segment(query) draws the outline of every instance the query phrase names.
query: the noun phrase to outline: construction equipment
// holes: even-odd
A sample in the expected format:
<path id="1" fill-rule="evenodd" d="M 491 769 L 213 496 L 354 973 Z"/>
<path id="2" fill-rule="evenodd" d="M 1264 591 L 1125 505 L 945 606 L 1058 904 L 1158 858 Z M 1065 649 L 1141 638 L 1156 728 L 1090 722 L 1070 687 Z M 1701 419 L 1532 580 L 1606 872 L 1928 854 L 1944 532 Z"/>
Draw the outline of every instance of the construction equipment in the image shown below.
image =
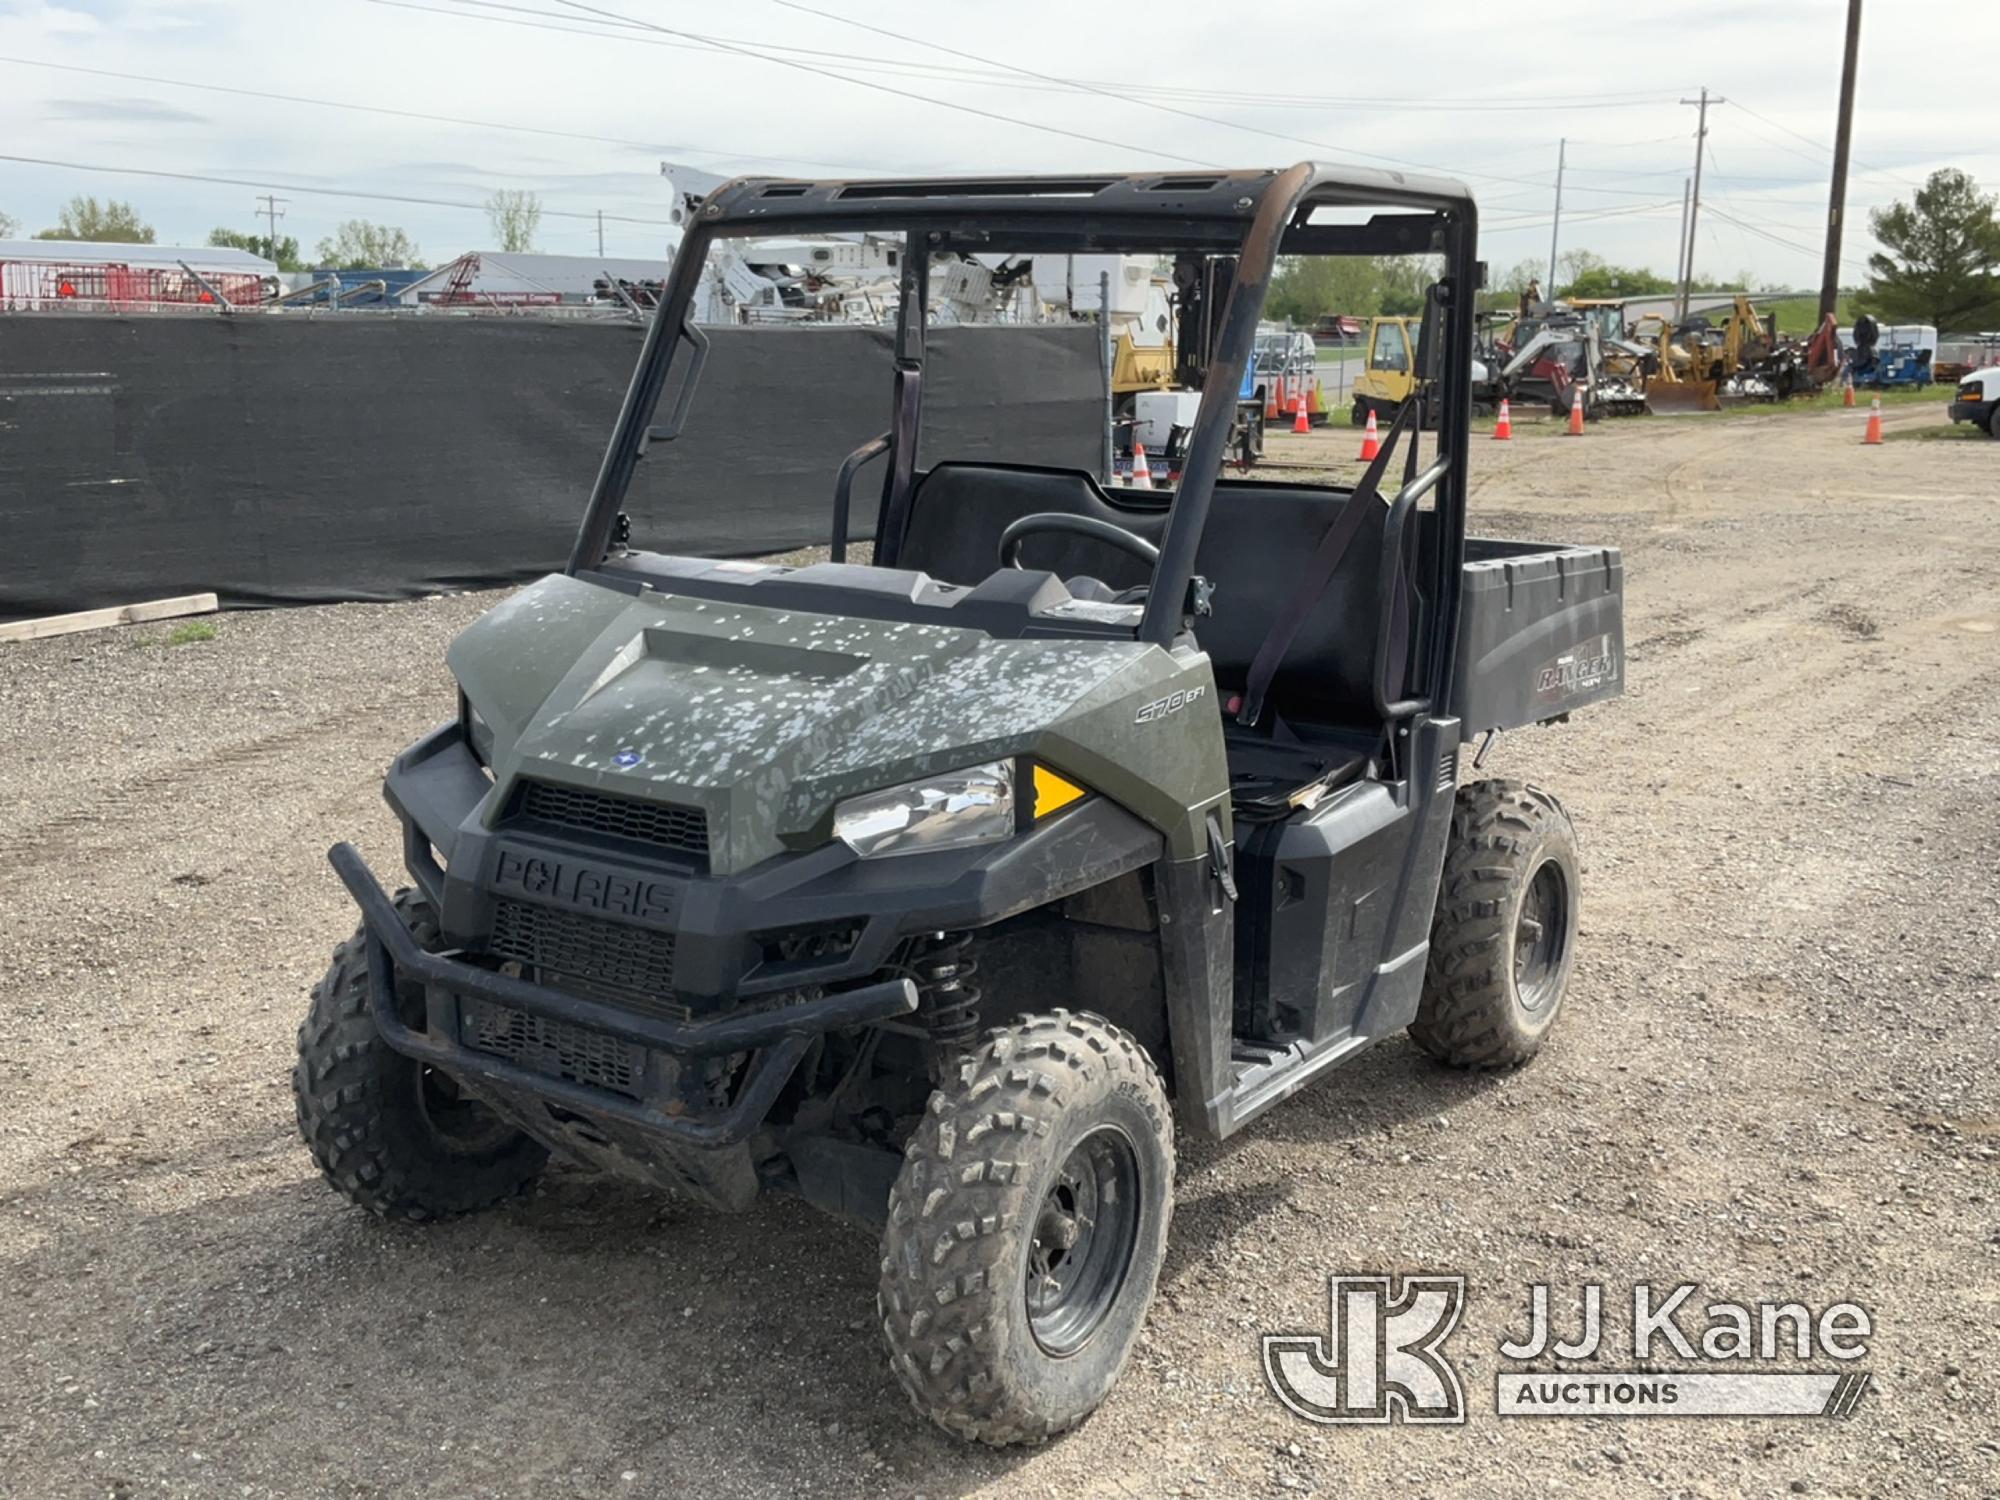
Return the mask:
<path id="1" fill-rule="evenodd" d="M 1882 325 L 1865 313 L 1856 319 L 1852 331 L 1853 346 L 1849 358 L 1849 369 L 1857 388 L 1927 387 L 1933 380 L 1933 361 L 1939 345 L 1937 328 L 1930 325 Z"/>
<path id="2" fill-rule="evenodd" d="M 1416 397 L 1420 424 L 1426 428 L 1436 425 L 1436 381 L 1420 369 L 1416 353 L 1422 345 L 1421 320 L 1404 316 L 1378 316 L 1369 320 L 1362 371 L 1352 383 L 1351 421 L 1361 427 L 1371 415 L 1384 420 L 1394 417 L 1404 403 Z M 1484 417 L 1495 409 L 1502 393 L 1493 378 L 1490 357 L 1477 348 L 1471 361 L 1473 416 Z"/>
<path id="3" fill-rule="evenodd" d="M 1609 347 L 1604 334 L 1607 318 L 1613 327 L 1623 321 L 1613 304 L 1602 304 L 1587 312 L 1560 301 L 1541 305 L 1495 336 L 1492 344 L 1499 362 L 1497 385 L 1512 399 L 1544 402 L 1555 417 L 1568 418 L 1578 391 L 1586 418 L 1637 414 L 1645 410 L 1643 366 L 1647 351 L 1620 338 Z"/>
<path id="4" fill-rule="evenodd" d="M 1376 317 L 1369 320 L 1363 369 L 1352 383 L 1352 422 L 1361 427 L 1370 415 L 1391 418 L 1404 403 L 1419 392 L 1421 383 L 1415 364 L 1416 328 L 1408 317 Z"/>
<path id="5" fill-rule="evenodd" d="M 1304 164 L 1273 171 L 856 183 L 740 178 L 708 196 L 678 252 L 564 571 L 517 591 L 452 643 L 457 712 L 393 763 L 384 786 L 414 889 L 392 898 L 351 843 L 330 855 L 363 920 L 314 991 L 293 1076 L 300 1129 L 330 1184 L 377 1215 L 423 1221 L 498 1205 L 532 1183 L 551 1152 L 731 1211 L 780 1192 L 880 1230 L 877 1314 L 892 1368 L 921 1412 L 963 1439 L 1036 1443 L 1079 1423 L 1106 1397 L 1137 1342 L 1166 1252 L 1176 1137 L 1225 1138 L 1379 1040 L 1403 1035 L 1450 1067 L 1514 1068 L 1535 1054 L 1561 1010 L 1581 940 L 1575 831 L 1552 795 L 1514 780 L 1459 781 L 1468 739 L 1566 717 L 1623 689 L 1622 565 L 1616 548 L 1467 538 L 1470 371 L 1443 364 L 1428 455 L 1406 401 L 1353 483 L 1251 482 L 1222 474 L 1263 299 L 1278 255 L 1386 256 L 1413 240 L 1442 259 L 1425 349 L 1470 349 L 1480 268 L 1467 189 L 1410 174 Z M 830 561 L 799 567 L 641 551 L 623 507 L 640 462 L 668 463 L 696 400 L 708 339 L 687 320 L 718 238 L 840 230 L 901 239 L 890 428 L 851 453 L 833 481 Z M 953 458 L 925 426 L 927 297 L 934 263 L 1019 246 L 1167 256 L 1216 325 L 1198 348 L 1206 386 L 1177 488 L 1106 487 L 1080 469 Z M 847 556 L 855 471 L 886 458 L 868 563 Z M 671 516 L 672 469 L 645 487 L 648 528 Z"/>
<path id="6" fill-rule="evenodd" d="M 1760 314 L 1747 296 L 1738 293 L 1719 326 L 1700 315 L 1674 327 L 1656 314 L 1641 319 L 1634 336 L 1642 343 L 1650 337 L 1659 362 L 1647 388 L 1647 404 L 1653 411 L 1715 410 L 1725 401 L 1774 401 L 1817 391 L 1826 377 L 1828 359 L 1821 332 L 1808 345 L 1778 335 L 1775 316 Z"/>
<path id="7" fill-rule="evenodd" d="M 1676 341 L 1672 322 L 1660 313 L 1643 315 L 1632 327 L 1631 341 L 1644 345 L 1650 339 L 1655 358 L 1643 393 L 1647 410 L 1659 414 L 1719 410 L 1718 381 L 1706 374 L 1707 362 L 1699 362 L 1688 342 Z"/>

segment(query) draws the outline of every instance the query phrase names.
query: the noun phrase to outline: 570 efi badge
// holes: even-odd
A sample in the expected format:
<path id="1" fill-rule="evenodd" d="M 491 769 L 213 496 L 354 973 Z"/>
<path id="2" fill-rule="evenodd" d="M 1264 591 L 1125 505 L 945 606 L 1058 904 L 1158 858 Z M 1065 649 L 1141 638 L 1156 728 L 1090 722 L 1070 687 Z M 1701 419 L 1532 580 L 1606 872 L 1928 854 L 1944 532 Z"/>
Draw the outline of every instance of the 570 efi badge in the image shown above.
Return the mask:
<path id="1" fill-rule="evenodd" d="M 1197 686 L 1190 689 L 1182 690 L 1152 701 L 1140 708 L 1135 718 L 1135 724 L 1153 722 L 1179 711 L 1204 697 L 1207 691 L 1206 686 Z"/>

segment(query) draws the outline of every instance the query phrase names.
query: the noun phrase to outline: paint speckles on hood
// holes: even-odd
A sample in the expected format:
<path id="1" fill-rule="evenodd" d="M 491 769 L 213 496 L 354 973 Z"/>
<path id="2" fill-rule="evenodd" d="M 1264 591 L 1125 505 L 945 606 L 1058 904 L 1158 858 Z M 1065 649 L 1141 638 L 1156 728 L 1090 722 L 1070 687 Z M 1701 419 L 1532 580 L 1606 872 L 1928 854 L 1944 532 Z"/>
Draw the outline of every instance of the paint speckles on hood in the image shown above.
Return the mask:
<path id="1" fill-rule="evenodd" d="M 453 647 L 452 668 L 496 732 L 495 776 L 538 775 L 702 807 L 709 813 L 711 864 L 720 872 L 742 869 L 784 849 L 783 838 L 809 829 L 835 798 L 953 763 L 1009 753 L 1155 648 L 1129 643 L 995 640 L 967 629 L 813 615 L 662 595 L 634 597 L 559 576 L 534 585 L 468 630 Z"/>

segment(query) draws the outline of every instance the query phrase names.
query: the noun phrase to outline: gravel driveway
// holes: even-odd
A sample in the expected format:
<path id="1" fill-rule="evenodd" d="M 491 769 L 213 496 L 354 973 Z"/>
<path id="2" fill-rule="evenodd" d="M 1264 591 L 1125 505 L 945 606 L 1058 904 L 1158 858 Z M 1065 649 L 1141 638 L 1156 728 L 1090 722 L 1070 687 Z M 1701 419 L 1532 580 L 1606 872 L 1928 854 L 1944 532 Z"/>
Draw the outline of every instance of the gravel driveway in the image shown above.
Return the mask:
<path id="1" fill-rule="evenodd" d="M 306 990 L 355 918 L 322 856 L 344 836 L 389 870 L 399 850 L 377 781 L 392 753 L 451 710 L 442 649 L 494 596 L 225 616 L 215 639 L 169 646 L 162 626 L 0 648 L 0 1495 L 521 1496 L 1481 1494 L 1914 1495 L 2000 1493 L 2000 1083 L 2000 748 L 2000 444 L 1858 441 L 1858 414 L 1611 423 L 1583 438 L 1476 444 L 1476 530 L 1622 544 L 1628 572 L 1629 693 L 1565 726 L 1503 738 L 1488 770 L 1542 781 L 1570 806 L 1584 847 L 1585 931 L 1568 1013 L 1540 1060 L 1504 1078 L 1448 1075 L 1397 1039 L 1217 1147 L 1183 1142 L 1173 1247 L 1147 1335 L 1113 1400 L 1077 1433 L 1035 1452 L 967 1451 L 913 1415 L 885 1366 L 873 1326 L 874 1244 L 784 1201 L 731 1220 L 566 1169 L 501 1213 L 424 1230 L 373 1222 L 324 1188 L 295 1137 L 287 1072 Z M 1701 1282 L 1705 1296 L 1863 1302 L 1874 1314 L 1873 1389 L 1849 1420 L 1503 1421 L 1492 1414 L 1496 1339 L 1521 1325 L 1525 1284 L 1602 1282 L 1615 1300 L 1636 1280 Z M 1281 1410 L 1259 1375 L 1259 1332 L 1324 1328 L 1328 1272 L 1428 1268 L 1464 1272 L 1473 1296 L 1454 1343 L 1473 1401 L 1468 1426 L 1312 1428 Z M 1939 413 L 1900 408 L 1891 433 Z"/>

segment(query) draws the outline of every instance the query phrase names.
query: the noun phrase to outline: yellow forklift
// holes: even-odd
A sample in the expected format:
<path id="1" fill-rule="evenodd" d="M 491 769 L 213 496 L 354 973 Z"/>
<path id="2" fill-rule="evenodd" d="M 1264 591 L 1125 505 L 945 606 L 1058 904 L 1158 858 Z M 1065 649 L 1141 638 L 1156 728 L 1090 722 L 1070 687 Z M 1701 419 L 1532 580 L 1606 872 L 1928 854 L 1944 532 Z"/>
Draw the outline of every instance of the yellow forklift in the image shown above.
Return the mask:
<path id="1" fill-rule="evenodd" d="M 1425 427 L 1435 426 L 1436 401 L 1435 380 L 1418 372 L 1416 354 L 1420 340 L 1421 319 L 1402 316 L 1380 316 L 1369 319 L 1362 370 L 1351 383 L 1353 425 L 1363 426 L 1372 411 L 1380 425 L 1392 419 L 1405 401 L 1416 395 L 1420 402 L 1420 416 Z M 1490 416 L 1497 407 L 1500 395 L 1490 362 L 1481 350 L 1472 360 L 1472 415 L 1476 418 Z"/>

